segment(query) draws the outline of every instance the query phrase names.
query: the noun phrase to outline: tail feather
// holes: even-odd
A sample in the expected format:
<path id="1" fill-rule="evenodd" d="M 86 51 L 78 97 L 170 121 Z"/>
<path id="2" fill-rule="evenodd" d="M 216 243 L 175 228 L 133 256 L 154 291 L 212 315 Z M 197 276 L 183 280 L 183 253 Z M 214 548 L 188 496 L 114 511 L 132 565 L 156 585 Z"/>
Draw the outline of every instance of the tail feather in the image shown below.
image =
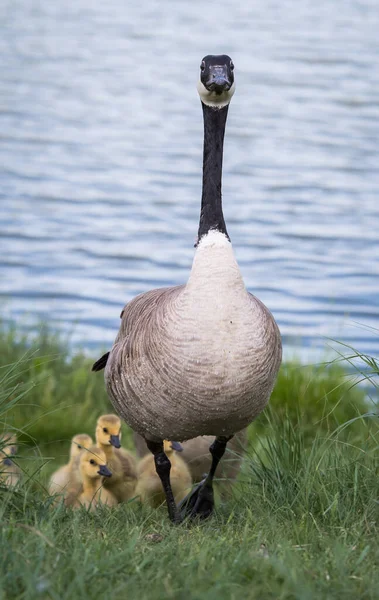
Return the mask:
<path id="1" fill-rule="evenodd" d="M 100 371 L 105 368 L 106 365 L 109 357 L 110 352 L 108 352 L 105 354 L 93 364 L 92 369 L 92 371 L 96 372 Z"/>

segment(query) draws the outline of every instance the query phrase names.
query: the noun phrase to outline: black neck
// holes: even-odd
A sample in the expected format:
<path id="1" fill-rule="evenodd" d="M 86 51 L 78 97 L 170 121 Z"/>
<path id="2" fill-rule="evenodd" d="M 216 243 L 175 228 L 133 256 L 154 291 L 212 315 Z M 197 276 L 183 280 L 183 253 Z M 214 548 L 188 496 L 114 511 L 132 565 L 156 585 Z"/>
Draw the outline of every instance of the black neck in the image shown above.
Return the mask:
<path id="1" fill-rule="evenodd" d="M 223 148 L 225 128 L 228 111 L 228 105 L 222 108 L 213 108 L 202 103 L 204 123 L 203 177 L 203 183 L 201 209 L 198 234 L 198 241 L 211 230 L 216 230 L 222 232 L 228 237 L 222 209 L 222 198 L 221 191 Z"/>

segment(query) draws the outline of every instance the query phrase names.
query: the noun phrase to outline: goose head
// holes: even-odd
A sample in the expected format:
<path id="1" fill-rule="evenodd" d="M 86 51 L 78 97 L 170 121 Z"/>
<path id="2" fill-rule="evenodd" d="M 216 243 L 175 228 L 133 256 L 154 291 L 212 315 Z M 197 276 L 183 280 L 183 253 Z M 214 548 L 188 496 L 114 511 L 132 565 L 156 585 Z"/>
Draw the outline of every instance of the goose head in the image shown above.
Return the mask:
<path id="1" fill-rule="evenodd" d="M 200 66 L 200 76 L 197 87 L 201 100 L 204 104 L 216 108 L 221 108 L 228 105 L 235 91 L 234 76 L 234 65 L 232 59 L 226 55 L 206 55 L 203 59 Z"/>
<path id="2" fill-rule="evenodd" d="M 116 448 L 121 448 L 121 421 L 118 416 L 111 414 L 109 415 L 103 415 L 99 418 L 97 422 L 96 433 L 96 438 L 97 444 L 104 446 L 112 445 Z"/>
<path id="3" fill-rule="evenodd" d="M 93 440 L 89 435 L 85 434 L 77 434 L 72 438 L 70 452 L 70 458 L 73 459 L 82 454 L 83 450 L 88 448 L 93 445 Z"/>
<path id="4" fill-rule="evenodd" d="M 95 446 L 91 446 L 87 452 L 83 452 L 80 461 L 80 470 L 82 478 L 95 479 L 102 477 L 111 477 L 112 475 L 111 471 L 107 468 L 105 453 L 99 448 Z"/>

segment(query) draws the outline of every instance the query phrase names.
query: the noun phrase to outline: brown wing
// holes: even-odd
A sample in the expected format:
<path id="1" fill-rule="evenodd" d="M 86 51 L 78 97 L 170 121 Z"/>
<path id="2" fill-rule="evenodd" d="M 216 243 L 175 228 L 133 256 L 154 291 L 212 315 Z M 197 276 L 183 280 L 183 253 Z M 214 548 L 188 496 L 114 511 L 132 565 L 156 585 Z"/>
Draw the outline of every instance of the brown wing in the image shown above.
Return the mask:
<path id="1" fill-rule="evenodd" d="M 110 352 L 108 351 L 99 359 L 94 363 L 91 370 L 94 372 L 96 372 L 100 371 L 105 368 L 106 365 L 109 357 Z M 124 309 L 121 311 L 120 318 L 121 319 L 123 318 L 124 312 L 127 305 L 125 305 Z"/>
<path id="2" fill-rule="evenodd" d="M 169 295 L 181 290 L 184 285 L 172 287 L 155 289 L 141 294 L 125 305 L 120 315 L 121 323 L 118 334 L 114 343 L 116 344 L 127 337 L 132 345 L 132 334 L 138 326 L 138 321 L 145 319 L 153 312 L 155 307 L 159 302 L 162 295 Z M 97 372 L 105 368 L 109 358 L 110 352 L 107 352 L 93 364 L 92 371 Z"/>
<path id="3" fill-rule="evenodd" d="M 155 312 L 156 307 L 160 305 L 162 296 L 169 296 L 172 294 L 176 294 L 182 290 L 185 286 L 183 285 L 156 289 L 143 293 L 136 297 L 125 306 L 121 314 L 121 325 L 115 343 L 116 343 L 131 335 L 138 327 L 139 322 L 143 321 L 145 327 L 150 315 Z"/>

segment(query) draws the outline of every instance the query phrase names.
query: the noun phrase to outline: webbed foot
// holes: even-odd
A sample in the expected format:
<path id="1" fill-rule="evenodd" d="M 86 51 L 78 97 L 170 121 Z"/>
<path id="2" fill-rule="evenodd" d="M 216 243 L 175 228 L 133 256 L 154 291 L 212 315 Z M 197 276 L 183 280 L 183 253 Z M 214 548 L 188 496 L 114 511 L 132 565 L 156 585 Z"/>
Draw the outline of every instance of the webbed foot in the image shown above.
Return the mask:
<path id="1" fill-rule="evenodd" d="M 181 517 L 193 519 L 198 518 L 202 520 L 208 518 L 212 515 L 214 508 L 214 502 L 213 481 L 217 466 L 225 451 L 227 443 L 232 436 L 227 437 L 223 436 L 219 436 L 214 441 L 210 447 L 210 452 L 212 456 L 212 463 L 209 473 L 204 480 L 195 487 L 180 504 L 178 508 Z"/>
<path id="2" fill-rule="evenodd" d="M 214 508 L 214 496 L 212 484 L 209 481 L 207 477 L 195 487 L 181 502 L 178 507 L 179 513 L 182 519 L 188 518 L 193 519 L 198 518 L 202 520 L 206 519 L 212 515 Z"/>

